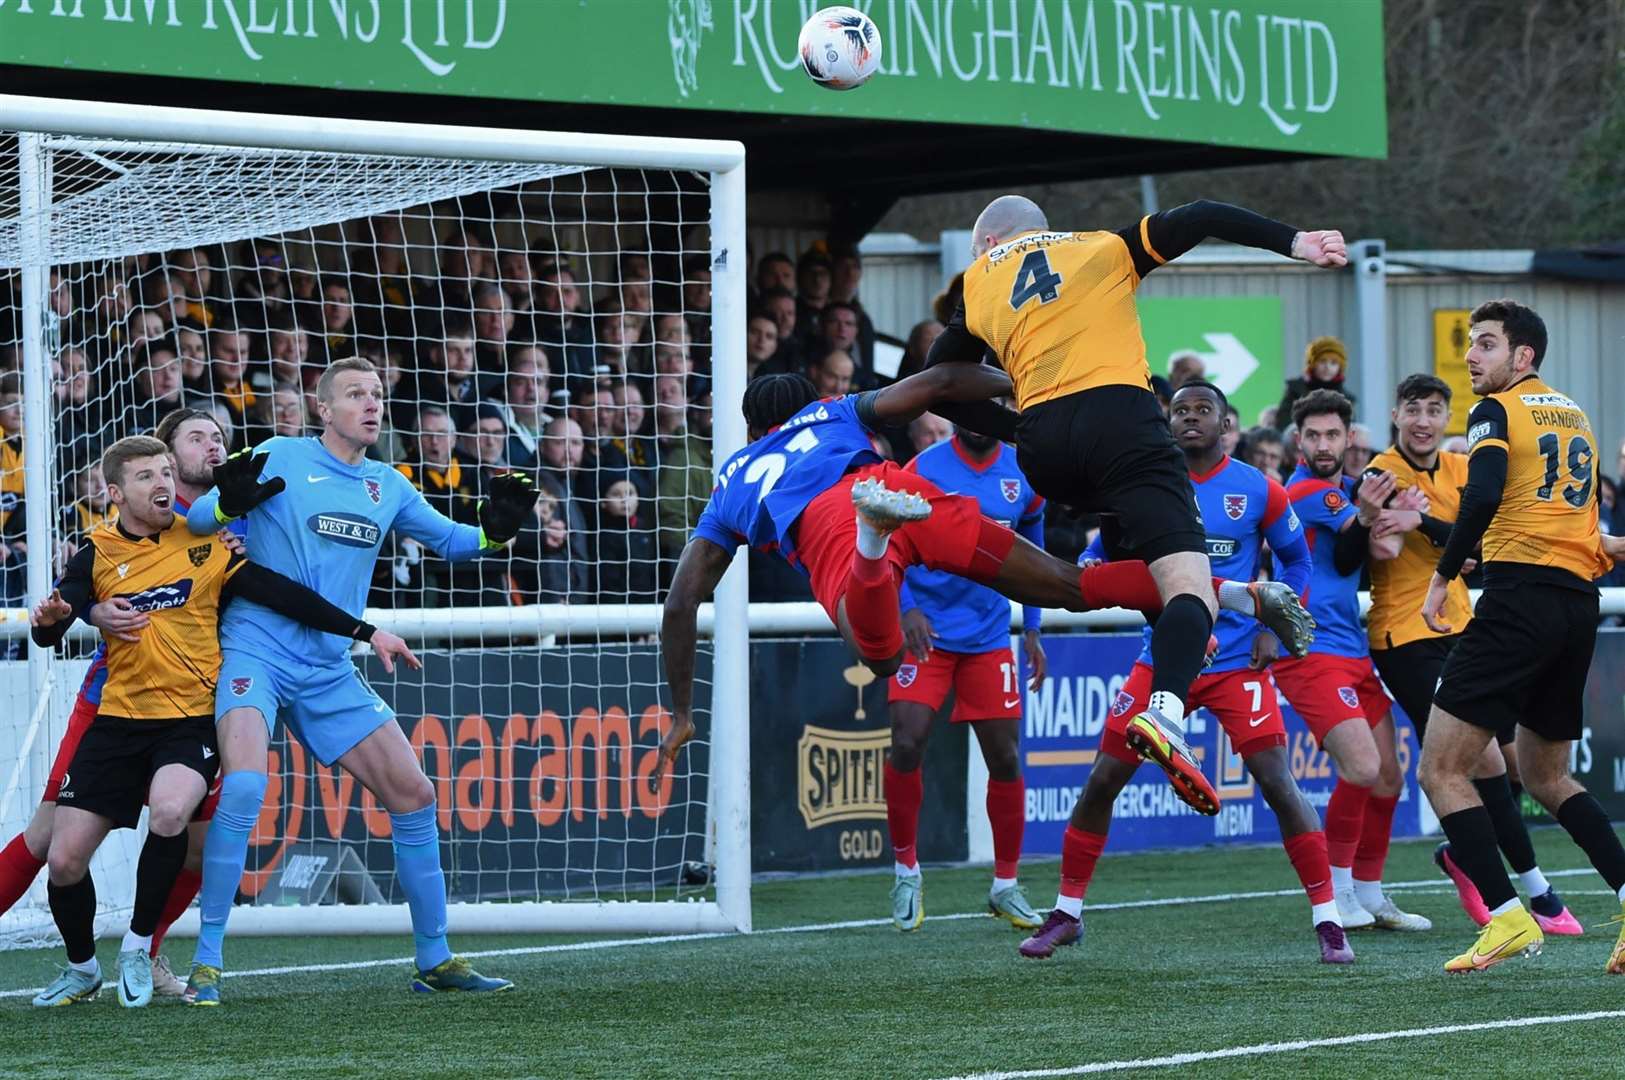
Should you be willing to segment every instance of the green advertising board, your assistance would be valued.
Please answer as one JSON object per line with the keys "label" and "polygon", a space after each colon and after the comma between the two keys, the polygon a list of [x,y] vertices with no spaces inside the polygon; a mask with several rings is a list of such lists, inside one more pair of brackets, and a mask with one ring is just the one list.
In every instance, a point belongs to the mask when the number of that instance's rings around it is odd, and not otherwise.
{"label": "green advertising board", "polygon": [[1203,358],[1206,377],[1224,390],[1240,416],[1243,429],[1256,423],[1261,408],[1278,404],[1283,391],[1283,322],[1280,298],[1140,298],[1138,304],[1148,359],[1153,374],[1167,375],[1171,355],[1191,350]]}
{"label": "green advertising board", "polygon": [[800,72],[796,38],[816,0],[0,0],[0,63],[351,90],[426,93],[525,100],[1009,126],[1308,153],[1379,157],[1386,153],[1382,0],[855,0],[882,29],[882,74],[857,91],[838,93],[816,87]]}

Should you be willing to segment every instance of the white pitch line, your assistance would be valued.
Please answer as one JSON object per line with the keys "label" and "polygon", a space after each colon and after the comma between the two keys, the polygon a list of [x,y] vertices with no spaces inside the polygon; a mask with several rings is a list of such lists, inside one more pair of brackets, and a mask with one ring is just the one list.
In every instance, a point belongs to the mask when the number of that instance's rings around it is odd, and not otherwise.
{"label": "white pitch line", "polygon": [[1343,1036],[1231,1047],[1216,1050],[1186,1052],[1153,1058],[1097,1062],[1069,1067],[965,1074],[950,1080],[1029,1080],[1186,1065],[1217,1060],[1297,1052],[1306,1050],[1502,1029],[1519,1028],[1625,1018],[1625,1009],[1531,1017],[1365,1033]]}
{"label": "white pitch line", "polygon": [[[601,939],[549,945],[465,952],[460,954],[473,959],[551,954],[703,941],[748,936],[727,932],[692,933]],[[1169,906],[1221,903],[1302,895],[1301,888],[1131,900],[1087,905],[1086,912],[1139,909]],[[381,959],[275,967],[224,972],[226,979],[363,970],[412,964],[412,956]],[[892,920],[883,918],[807,924],[758,930],[749,936],[810,933],[889,926]],[[1417,889],[1441,886],[1439,878],[1384,884],[1386,889]],[[985,911],[927,916],[926,921],[954,921],[989,917]],[[37,988],[0,990],[0,1000],[35,995]],[[1547,878],[1594,873],[1587,868],[1548,872]]]}

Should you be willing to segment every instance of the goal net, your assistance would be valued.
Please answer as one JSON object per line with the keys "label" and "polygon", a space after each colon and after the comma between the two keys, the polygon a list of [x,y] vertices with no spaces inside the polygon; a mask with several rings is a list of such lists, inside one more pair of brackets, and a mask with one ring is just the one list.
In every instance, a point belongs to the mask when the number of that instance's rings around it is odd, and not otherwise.
{"label": "goal net", "polygon": [[[382,374],[388,401],[375,457],[404,473],[437,511],[469,524],[493,475],[517,469],[537,479],[539,504],[506,555],[452,566],[409,538],[335,539],[379,548],[366,618],[409,639],[425,667],[388,675],[361,649],[353,660],[396,713],[436,791],[453,930],[748,929],[748,714],[742,574],[718,589],[718,633],[702,645],[695,702],[702,734],[671,775],[655,783],[656,746],[668,727],[655,630],[678,553],[710,491],[717,450],[742,444],[744,246],[742,152],[735,144],[276,118],[8,98],[0,103],[0,261],[1,607],[0,844],[32,817],[99,637],[81,626],[54,656],[28,646],[26,611],[85,537],[116,515],[97,461],[112,440],[152,430],[174,408],[200,409],[217,420],[231,449],[320,434],[315,380],[332,360],[366,357]],[[232,932],[390,932],[410,925],[393,870],[388,814],[340,768],[321,764],[279,726]],[[113,833],[92,866],[107,929],[127,920],[141,831]],[[52,934],[43,878],[0,922],[0,943],[32,943]]]}

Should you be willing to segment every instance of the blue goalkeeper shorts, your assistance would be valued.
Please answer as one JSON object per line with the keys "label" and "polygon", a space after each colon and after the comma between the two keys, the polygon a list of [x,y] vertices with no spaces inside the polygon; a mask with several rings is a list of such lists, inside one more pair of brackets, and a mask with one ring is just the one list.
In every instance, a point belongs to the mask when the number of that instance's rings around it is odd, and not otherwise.
{"label": "blue goalkeeper shorts", "polygon": [[232,709],[245,707],[257,709],[265,720],[268,736],[273,735],[279,715],[287,724],[290,733],[325,766],[331,764],[383,725],[395,721],[394,711],[375,693],[348,659],[317,666],[284,660],[272,661],[261,656],[224,649],[216,694],[216,722]]}

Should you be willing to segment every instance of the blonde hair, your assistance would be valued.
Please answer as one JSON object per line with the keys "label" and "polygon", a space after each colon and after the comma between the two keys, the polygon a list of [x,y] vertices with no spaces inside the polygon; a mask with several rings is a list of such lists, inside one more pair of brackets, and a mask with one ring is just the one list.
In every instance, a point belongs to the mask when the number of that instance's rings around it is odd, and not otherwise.
{"label": "blonde hair", "polygon": [[332,384],[338,374],[352,371],[378,375],[378,368],[369,360],[359,356],[350,356],[334,361],[324,370],[317,383],[316,394],[318,402],[330,402],[332,398]]}

